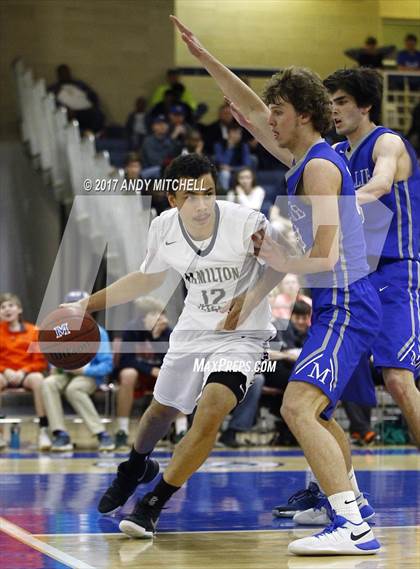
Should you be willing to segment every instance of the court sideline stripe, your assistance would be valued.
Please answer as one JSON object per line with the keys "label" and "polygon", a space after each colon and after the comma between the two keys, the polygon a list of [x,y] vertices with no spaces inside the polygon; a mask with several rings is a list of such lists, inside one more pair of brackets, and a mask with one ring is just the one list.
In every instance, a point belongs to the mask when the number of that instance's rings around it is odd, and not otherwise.
{"label": "court sideline stripe", "polygon": [[4,518],[0,516],[0,531],[28,546],[56,560],[73,569],[95,569],[93,566],[89,565],[84,562],[79,560],[36,538],[34,535]]}
{"label": "court sideline stripe", "polygon": [[[187,535],[214,533],[252,533],[283,532],[296,530],[305,531],[316,530],[316,527],[292,526],[294,527],[282,528],[258,529],[246,529],[224,530],[209,530],[187,531],[163,531],[158,534],[162,536],[167,535]],[[48,534],[33,534],[40,537],[75,537],[104,536],[115,536],[121,538],[126,538],[125,534],[118,532],[106,532],[102,533],[80,533]],[[420,529],[420,525],[407,525],[402,526],[373,526],[375,530],[414,529]]]}

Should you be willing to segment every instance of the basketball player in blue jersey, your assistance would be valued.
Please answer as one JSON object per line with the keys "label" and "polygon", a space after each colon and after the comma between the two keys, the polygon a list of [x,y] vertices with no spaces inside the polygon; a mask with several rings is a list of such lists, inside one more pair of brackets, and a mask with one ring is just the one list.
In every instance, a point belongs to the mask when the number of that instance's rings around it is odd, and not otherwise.
{"label": "basketball player in blue jersey", "polygon": [[[334,409],[360,359],[372,343],[379,329],[380,303],[376,293],[366,276],[368,270],[361,218],[358,212],[353,184],[345,163],[321,137],[329,128],[331,112],[327,92],[318,76],[306,69],[290,68],[272,78],[265,92],[266,104],[204,48],[193,34],[177,18],[172,17],[190,51],[216,80],[224,93],[245,116],[254,134],[279,159],[292,167],[287,178],[290,213],[302,252],[300,257],[288,257],[281,246],[268,236],[255,237],[261,255],[272,269],[281,272],[305,273],[313,285],[313,319],[310,335],[297,361],[284,396],[281,412],[304,452],[306,458],[327,496],[332,513],[332,523],[322,532],[313,536],[296,540],[289,544],[289,552],[299,555],[362,555],[376,553],[381,548],[370,527],[362,518],[348,474],[346,458],[340,444],[342,431],[337,433],[337,423],[331,419]],[[249,292],[244,303],[251,307],[258,304],[275,284],[268,269],[258,284]]]}
{"label": "basketball player in blue jersey", "polygon": [[420,446],[420,393],[415,384],[415,376],[420,370],[420,259],[420,171],[414,150],[408,142],[392,130],[378,125],[382,95],[382,79],[376,71],[368,68],[338,70],[327,78],[324,83],[330,93],[335,127],[338,134],[346,136],[347,141],[335,145],[335,149],[346,162],[352,175],[359,202],[366,211],[365,229],[368,247],[374,236],[369,233],[375,229],[374,224],[370,228],[368,203],[378,198],[394,214],[377,267],[370,277],[382,303],[383,317],[381,330],[373,345],[372,352],[375,366],[381,368],[386,388],[402,411],[417,445]]}

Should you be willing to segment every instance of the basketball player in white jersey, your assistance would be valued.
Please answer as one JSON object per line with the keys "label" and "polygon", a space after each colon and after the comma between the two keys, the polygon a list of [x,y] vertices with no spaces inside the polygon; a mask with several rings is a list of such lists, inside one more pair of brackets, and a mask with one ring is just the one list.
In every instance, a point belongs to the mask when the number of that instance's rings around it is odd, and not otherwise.
{"label": "basketball player in white jersey", "polygon": [[241,402],[253,380],[255,366],[262,357],[267,340],[273,336],[268,299],[264,299],[245,322],[232,332],[216,330],[223,316],[220,311],[229,301],[258,280],[263,267],[254,255],[252,236],[256,231],[267,227],[267,221],[262,214],[243,206],[216,200],[217,171],[207,158],[196,154],[177,157],[166,170],[166,179],[194,179],[198,190],[170,192],[168,199],[172,208],[154,219],[149,230],[147,255],[139,271],[130,274],[81,302],[81,308],[95,311],[132,300],[161,286],[168,268],[174,268],[183,278],[188,291],[184,308],[170,339],[170,344],[155,386],[153,401],[141,419],[134,445],[128,460],[120,464],[116,478],[101,499],[98,508],[102,514],[110,514],[124,505],[139,483],[150,482],[159,473],[159,464],[150,455],[158,441],[165,435],[178,413],[190,414],[197,407],[192,427],[176,447],[172,458],[162,477],[153,490],[138,501],[134,511],[120,522],[120,529],[131,537],[153,537],[161,509],[170,498],[202,464],[211,452],[224,417]]}

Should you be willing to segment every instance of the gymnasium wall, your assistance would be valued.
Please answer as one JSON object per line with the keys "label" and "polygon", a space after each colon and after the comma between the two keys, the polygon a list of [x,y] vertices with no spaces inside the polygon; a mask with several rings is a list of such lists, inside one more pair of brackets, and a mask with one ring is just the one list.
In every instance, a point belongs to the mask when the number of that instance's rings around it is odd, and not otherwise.
{"label": "gymnasium wall", "polygon": [[174,65],[174,32],[167,16],[174,10],[174,0],[0,0],[0,134],[7,135],[16,129],[16,112],[15,91],[10,65],[14,58],[22,56],[27,65],[32,67],[37,77],[45,77],[49,84],[55,79],[54,68],[61,63],[68,63],[74,71],[74,76],[89,82],[102,98],[106,114],[112,121],[124,121],[137,95],[148,94],[163,80],[166,69]]}
{"label": "gymnasium wall", "polygon": [[380,16],[383,18],[412,19],[420,20],[420,2],[417,0],[380,0]]}
{"label": "gymnasium wall", "polygon": [[[226,0],[222,2],[211,0],[176,0],[176,13],[197,35],[210,50],[228,66],[267,68],[278,68],[294,64],[311,67],[323,76],[333,71],[338,67],[353,64],[343,53],[344,49],[361,45],[368,35],[375,35],[381,41],[381,28],[379,16],[379,4],[377,0],[258,0]],[[214,88],[212,80],[207,78],[186,78],[185,83],[189,85],[199,99],[209,101],[214,108],[221,100],[219,92]],[[181,40],[176,37],[176,61],[177,65],[194,66],[195,62],[186,49]],[[262,90],[266,80],[250,79],[251,86],[258,91]]]}

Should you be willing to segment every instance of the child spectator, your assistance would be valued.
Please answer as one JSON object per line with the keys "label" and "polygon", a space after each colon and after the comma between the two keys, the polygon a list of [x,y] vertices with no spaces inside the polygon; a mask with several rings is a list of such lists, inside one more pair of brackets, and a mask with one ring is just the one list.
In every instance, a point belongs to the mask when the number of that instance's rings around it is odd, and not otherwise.
{"label": "child spectator", "polygon": [[250,168],[246,167],[240,169],[235,173],[233,187],[234,187],[233,191],[229,191],[227,195],[228,200],[253,209],[260,211],[262,205],[265,197],[265,190],[256,184],[256,177],[254,171]]}
{"label": "child spectator", "polygon": [[192,129],[187,136],[185,140],[185,144],[181,152],[182,155],[194,153],[197,154],[203,154],[204,146],[204,142],[200,132],[198,130]]}
{"label": "child spectator", "polygon": [[127,330],[123,334],[121,343],[133,346],[141,344],[147,348],[141,347],[127,353],[123,351],[117,367],[114,371],[118,376],[119,386],[117,405],[117,418],[118,430],[115,441],[117,448],[127,445],[129,430],[129,420],[132,408],[135,388],[138,387],[143,393],[149,390],[153,390],[166,350],[162,354],[162,349],[153,347],[157,343],[168,343],[171,331],[162,304],[150,296],[136,301],[136,318],[128,324]]}
{"label": "child spectator", "polygon": [[[48,364],[42,353],[33,350],[34,346],[28,351],[32,343],[36,343],[38,339],[38,330],[34,325],[23,320],[22,315],[23,310],[21,300],[15,295],[10,293],[0,294],[0,391],[9,388],[23,388],[33,392],[35,408],[39,421],[39,427],[38,446],[39,450],[47,450],[52,446],[47,432],[48,422],[42,398],[41,389]],[[0,448],[6,445],[0,438]]]}
{"label": "child spectator", "polygon": [[[104,429],[97,411],[90,396],[95,392],[99,384],[103,382],[104,376],[112,372],[112,357],[110,344],[107,332],[99,325],[100,335],[100,347],[94,358],[86,365],[78,369],[64,371],[53,367],[52,373],[43,381],[42,390],[45,406],[53,436],[52,450],[58,452],[69,451],[74,448],[64,422],[64,414],[60,395],[64,393],[68,401],[77,413],[83,420],[90,431],[98,438],[100,451],[109,451],[114,450],[115,446],[109,434]],[[83,291],[70,291],[65,298],[66,303],[76,302],[89,295]]]}
{"label": "child spectator", "polygon": [[142,166],[139,155],[135,152],[130,152],[127,157],[125,168],[125,176],[126,180],[135,180],[141,178]]}
{"label": "child spectator", "polygon": [[231,173],[246,166],[251,166],[252,161],[248,144],[242,142],[242,128],[236,123],[229,125],[228,130],[227,140],[222,142],[217,142],[214,146],[215,161],[220,170],[219,175],[219,180],[221,188],[226,191],[230,188]]}

